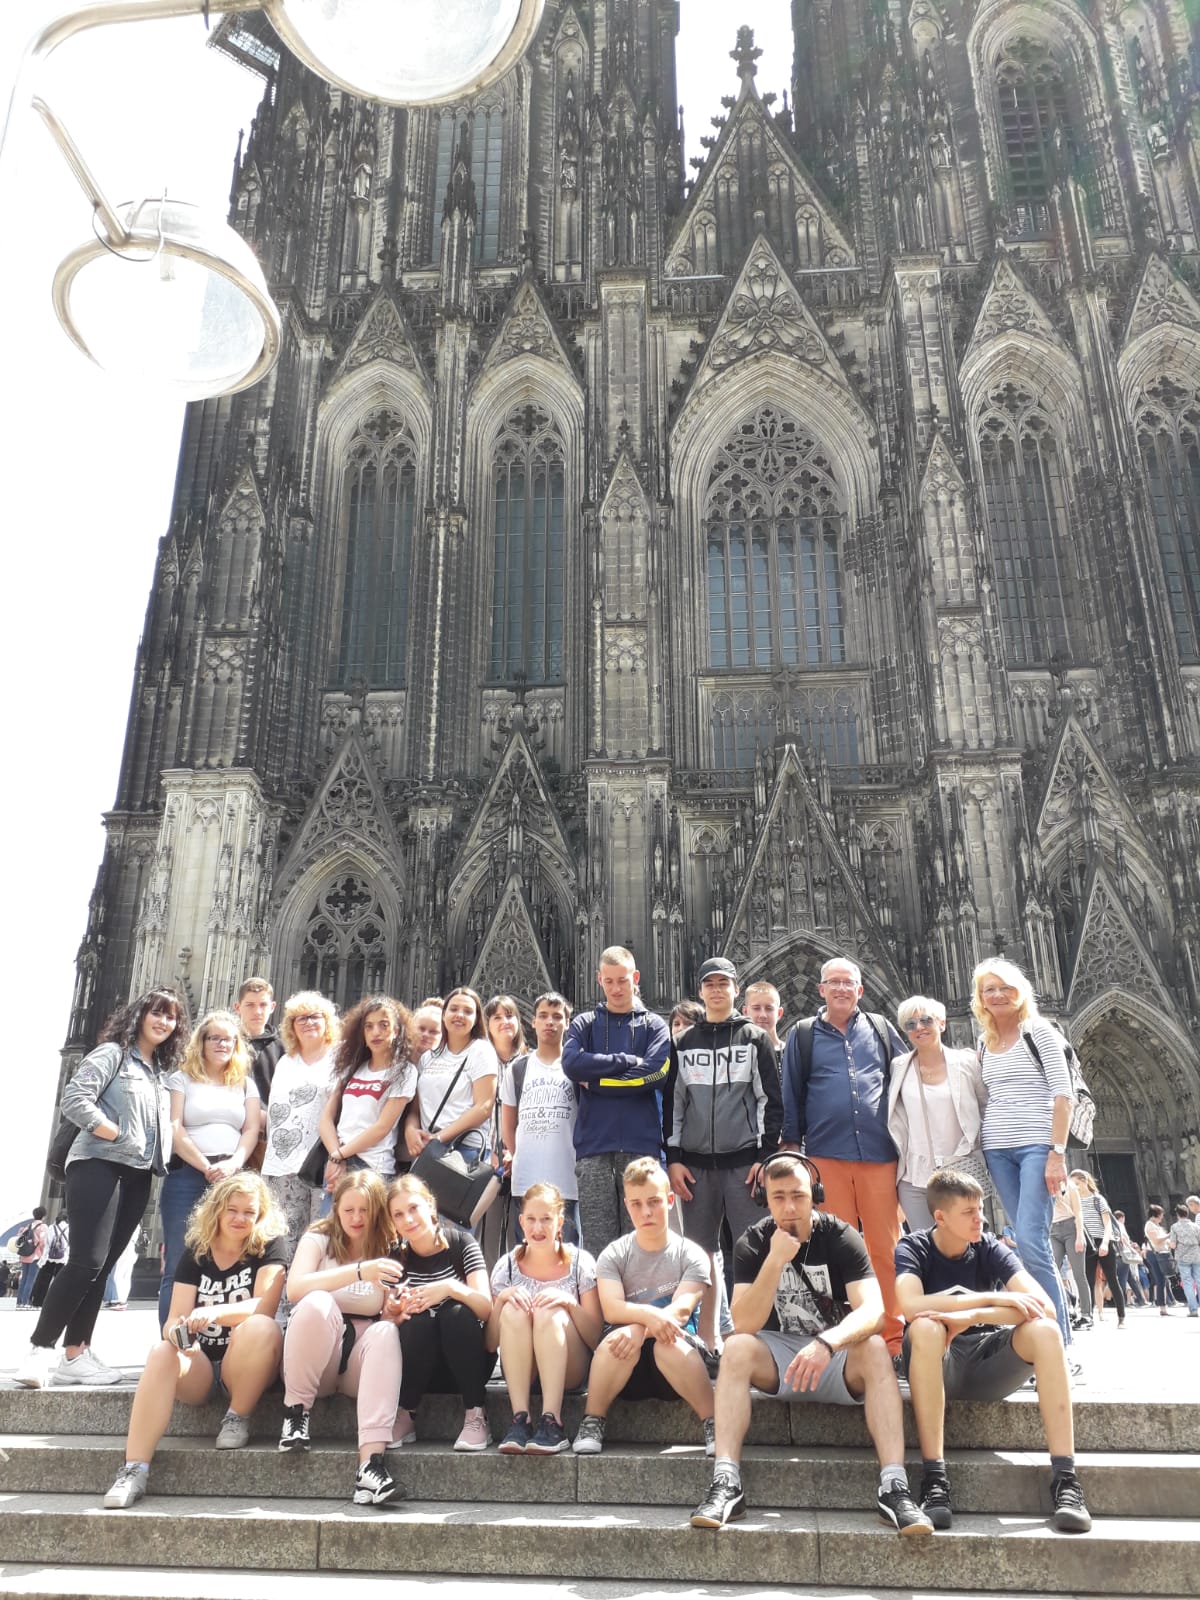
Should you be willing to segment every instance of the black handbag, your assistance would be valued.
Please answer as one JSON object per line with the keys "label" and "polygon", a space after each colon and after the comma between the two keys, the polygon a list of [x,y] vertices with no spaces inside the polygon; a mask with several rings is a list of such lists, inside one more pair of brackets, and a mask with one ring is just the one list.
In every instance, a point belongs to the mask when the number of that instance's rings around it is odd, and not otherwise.
{"label": "black handbag", "polygon": [[496,1199],[501,1187],[499,1174],[482,1158],[471,1164],[460,1151],[436,1138],[436,1124],[466,1066],[465,1059],[453,1077],[431,1121],[431,1131],[435,1135],[411,1164],[410,1174],[425,1183],[434,1196],[438,1214],[464,1227],[474,1228]]}
{"label": "black handbag", "polygon": [[63,1117],[51,1142],[47,1159],[46,1168],[48,1175],[55,1181],[61,1183],[65,1181],[67,1158],[75,1140],[81,1131],[78,1125],[68,1118]]}

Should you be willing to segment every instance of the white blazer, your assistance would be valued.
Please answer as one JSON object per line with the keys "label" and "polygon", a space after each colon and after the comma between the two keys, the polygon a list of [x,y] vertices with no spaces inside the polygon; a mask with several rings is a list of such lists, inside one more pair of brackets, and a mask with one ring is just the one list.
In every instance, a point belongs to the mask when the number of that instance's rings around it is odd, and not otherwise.
{"label": "white blazer", "polygon": [[[946,1047],[944,1051],[951,1097],[961,1130],[960,1141],[947,1160],[951,1161],[980,1148],[983,1112],[988,1098],[977,1053],[974,1049],[959,1049]],[[905,1180],[908,1169],[909,1119],[901,1097],[902,1087],[907,1073],[915,1066],[916,1052],[910,1051],[893,1059],[888,1098],[888,1129],[898,1152],[897,1177]]]}

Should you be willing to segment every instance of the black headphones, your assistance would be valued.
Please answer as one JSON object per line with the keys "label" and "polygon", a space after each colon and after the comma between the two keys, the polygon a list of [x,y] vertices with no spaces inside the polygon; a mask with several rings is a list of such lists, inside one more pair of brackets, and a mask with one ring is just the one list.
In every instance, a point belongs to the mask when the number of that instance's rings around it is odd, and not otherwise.
{"label": "black headphones", "polygon": [[765,1169],[775,1160],[786,1159],[803,1166],[810,1177],[813,1203],[818,1206],[825,1202],[825,1193],[819,1169],[808,1157],[789,1151],[778,1151],[761,1164],[752,1191],[752,1200],[757,1206],[765,1208],[767,1201],[764,1178]]}

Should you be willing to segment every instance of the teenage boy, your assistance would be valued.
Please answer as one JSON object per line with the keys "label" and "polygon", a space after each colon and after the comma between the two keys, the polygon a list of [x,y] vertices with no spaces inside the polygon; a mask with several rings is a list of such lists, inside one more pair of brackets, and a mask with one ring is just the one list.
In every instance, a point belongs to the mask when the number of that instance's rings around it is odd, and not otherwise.
{"label": "teenage boy", "polygon": [[1033,1372],[1037,1379],[1038,1402],[1051,1460],[1052,1527],[1063,1532],[1086,1532],[1092,1524],[1075,1470],[1070,1384],[1062,1338],[1051,1301],[1013,1251],[983,1230],[983,1190],[973,1177],[949,1168],[933,1173],[925,1191],[935,1227],[905,1236],[896,1247],[897,1297],[907,1324],[904,1352],[923,1465],[921,1505],[938,1529],[952,1526],[951,1496],[942,1446],[945,1400],[995,1401],[1017,1391]]}
{"label": "teenage boy", "polygon": [[276,1005],[272,987],[263,977],[251,977],[241,984],[233,1010],[240,1021],[252,1051],[254,1077],[260,1093],[264,1123],[275,1065],[284,1053],[282,1041],[270,1023]]}
{"label": "teenage boy", "polygon": [[562,1070],[562,1043],[571,1015],[570,1003],[559,993],[553,991],[540,995],[534,1003],[533,1024],[537,1045],[534,1051],[518,1056],[504,1069],[501,1086],[501,1130],[506,1162],[511,1170],[512,1220],[517,1240],[523,1240],[519,1222],[520,1200],[534,1182],[552,1182],[565,1201],[563,1236],[568,1243],[579,1243],[574,1137],[577,1091]]}
{"label": "teenage boy", "polygon": [[880,1466],[877,1508],[881,1519],[908,1537],[932,1534],[932,1523],[911,1499],[905,1467],[902,1402],[892,1361],[879,1332],[884,1320],[883,1300],[863,1240],[854,1229],[831,1214],[814,1210],[812,1174],[801,1156],[782,1152],[766,1162],[763,1179],[769,1216],[748,1230],[735,1245],[732,1314],[736,1332],[725,1341],[716,1391],[716,1458],[709,1493],[690,1519],[693,1527],[716,1528],[744,1516],[746,1505],[740,1474],[740,1450],[751,1420],[751,1387],[790,1401],[863,1405]]}
{"label": "teenage boy", "polygon": [[782,1056],[784,1044],[778,1030],[784,1011],[779,990],[769,981],[761,980],[749,985],[745,991],[743,1009],[748,1018],[766,1032],[778,1057]]}
{"label": "teenage boy", "polygon": [[592,1358],[584,1415],[572,1448],[579,1455],[601,1453],[608,1409],[619,1395],[629,1400],[685,1400],[703,1422],[707,1455],[713,1448],[713,1388],[704,1351],[689,1326],[710,1277],[705,1252],[669,1228],[669,1214],[675,1198],[665,1173],[655,1158],[643,1157],[629,1163],[623,1176],[624,1202],[635,1231],[608,1244],[596,1262],[599,1296],[607,1330]]}
{"label": "teenage boy", "polygon": [[738,978],[732,962],[718,957],[703,962],[699,972],[699,990],[706,1014],[671,1045],[671,1075],[664,1101],[663,1137],[672,1189],[681,1202],[684,1233],[708,1254],[711,1280],[700,1307],[699,1334],[707,1347],[714,1350],[717,1295],[715,1265],[723,1218],[728,1220],[731,1238],[736,1241],[761,1215],[752,1195],[762,1161],[776,1150],[782,1121],[782,1103],[776,1055],[765,1033],[737,1011]]}
{"label": "teenage boy", "polygon": [[595,1010],[579,1013],[570,1023],[563,1045],[563,1070],[579,1091],[575,1135],[577,1188],[583,1245],[595,1256],[629,1224],[622,1200],[622,1174],[635,1157],[661,1155],[662,1119],[661,1097],[668,1070],[669,1031],[664,1020],[646,1010],[637,991],[639,976],[632,952],[616,945],[602,951],[596,977],[605,999]]}

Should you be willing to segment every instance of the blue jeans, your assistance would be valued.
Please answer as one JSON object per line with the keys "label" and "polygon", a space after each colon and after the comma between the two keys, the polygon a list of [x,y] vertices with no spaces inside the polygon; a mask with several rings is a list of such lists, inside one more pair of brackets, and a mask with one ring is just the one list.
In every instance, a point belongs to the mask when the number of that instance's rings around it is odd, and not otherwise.
{"label": "blue jeans", "polygon": [[38,1259],[21,1265],[21,1270],[16,1303],[20,1307],[30,1305],[33,1287],[39,1268]]}
{"label": "blue jeans", "polygon": [[178,1170],[169,1171],[162,1182],[160,1193],[160,1210],[163,1238],[163,1269],[158,1300],[159,1327],[165,1326],[169,1310],[177,1265],[183,1250],[188,1219],[194,1206],[209,1186],[204,1174],[185,1162]]}
{"label": "blue jeans", "polygon": [[1071,1343],[1071,1330],[1062,1288],[1052,1257],[1049,1235],[1053,1212],[1053,1203],[1045,1183],[1045,1168],[1050,1145],[1038,1144],[985,1151],[987,1166],[1005,1211],[1014,1228],[1018,1253],[1025,1268],[1052,1301],[1065,1346]]}
{"label": "blue jeans", "polygon": [[1195,1316],[1200,1310],[1200,1262],[1177,1262],[1177,1267],[1187,1302],[1189,1315]]}

